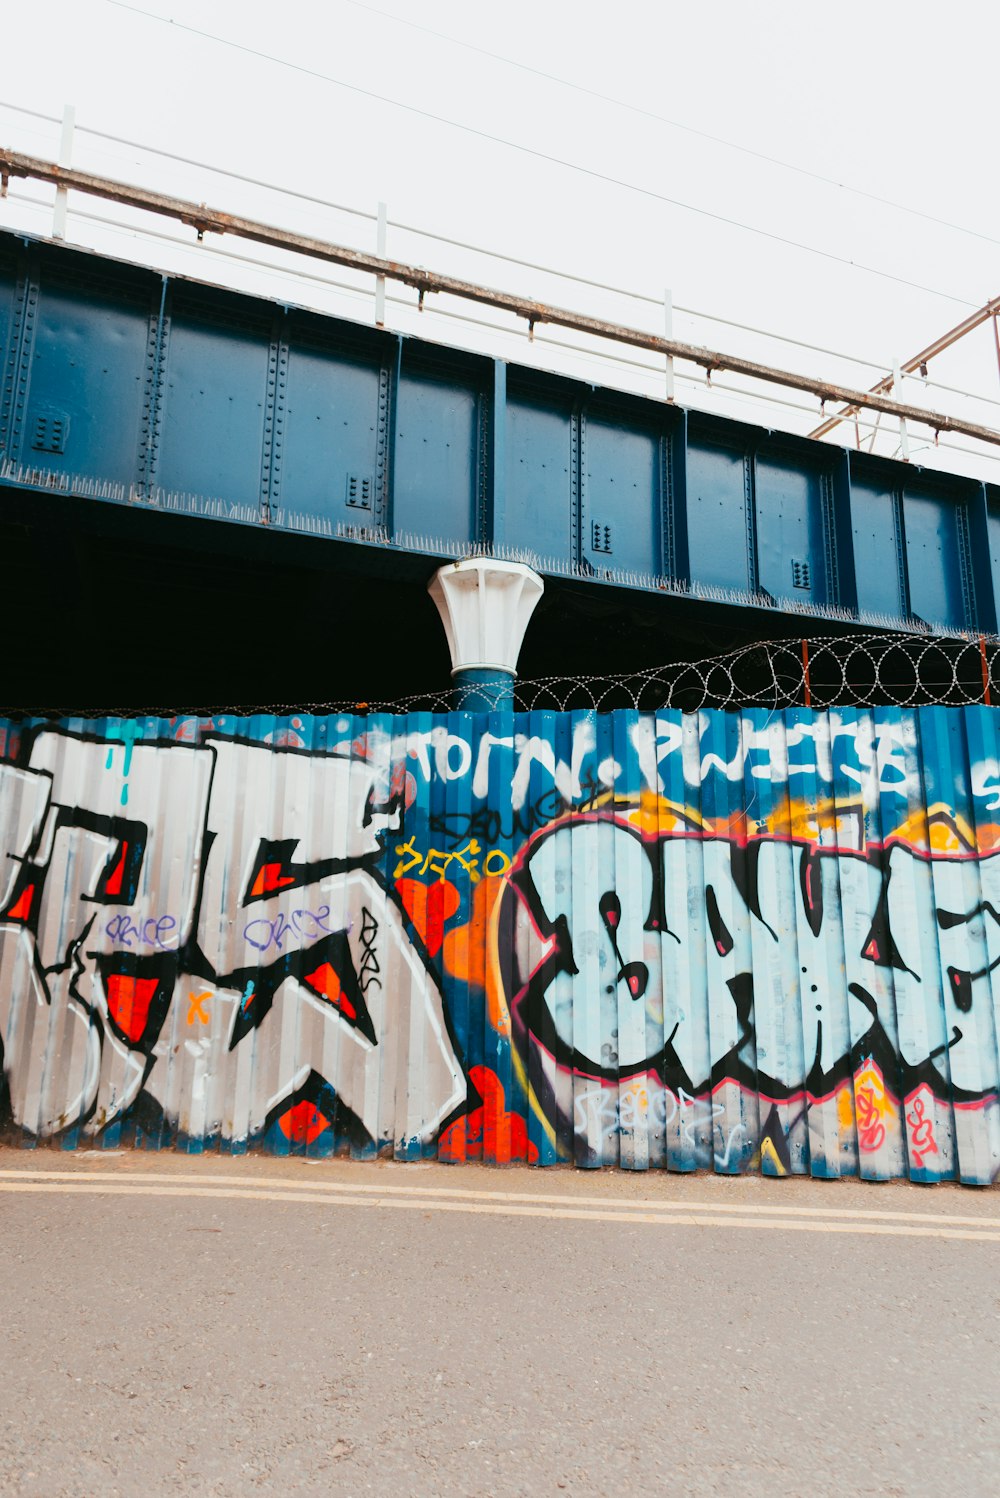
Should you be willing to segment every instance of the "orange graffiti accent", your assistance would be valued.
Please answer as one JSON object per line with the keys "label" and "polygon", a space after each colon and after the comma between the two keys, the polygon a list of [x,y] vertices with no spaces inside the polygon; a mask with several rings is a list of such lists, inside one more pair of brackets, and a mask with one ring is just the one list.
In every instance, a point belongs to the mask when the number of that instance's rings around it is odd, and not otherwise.
{"label": "orange graffiti accent", "polygon": [[772,836],[792,838],[796,840],[831,847],[860,848],[864,841],[864,821],[863,802],[838,802],[829,798],[818,798],[815,802],[799,798],[786,798],[772,809],[764,828],[757,829]]}
{"label": "orange graffiti accent", "polygon": [[895,829],[887,840],[899,841],[917,848],[927,848],[933,852],[949,854],[959,854],[976,850],[977,844],[975,830],[944,803],[936,803],[929,807],[916,811]]}
{"label": "orange graffiti accent", "polygon": [[836,1093],[838,1123],[842,1129],[849,1129],[853,1126],[855,1115],[854,1106],[850,1085],[844,1085]]}
{"label": "orange graffiti accent", "polygon": [[443,878],[429,885],[416,879],[401,878],[395,881],[395,886],[413,926],[423,940],[429,954],[434,957],[440,949],[444,940],[444,925],[456,912],[460,903],[459,891],[451,881]]}
{"label": "orange graffiti accent", "polygon": [[506,1111],[504,1087],[493,1070],[485,1066],[477,1066],[470,1069],[469,1078],[483,1100],[482,1105],[447,1127],[439,1137],[438,1154],[441,1160],[453,1162],[462,1160],[483,1158],[490,1163],[526,1162],[535,1165],[539,1159],[537,1145],[528,1139],[526,1122],[522,1115]]}
{"label": "orange graffiti accent", "polygon": [[638,809],[630,815],[629,820],[644,836],[657,838],[666,833],[682,833],[688,831],[706,832],[709,828],[703,818],[693,809],[682,806],[646,790],[640,796]]}
{"label": "orange graffiti accent", "polygon": [[278,1120],[280,1130],[291,1143],[299,1145],[309,1145],[330,1126],[330,1121],[313,1103],[303,1100],[289,1108]]}
{"label": "orange graffiti accent", "polygon": [[[755,822],[739,810],[727,818],[704,819],[695,811],[646,790],[631,807],[616,805],[616,811],[645,837],[658,838],[664,835],[693,832],[742,844],[755,837],[787,837],[803,842],[863,851],[866,844],[863,802],[859,801],[838,802],[828,798],[815,801],[787,797],[774,804],[765,821]],[[914,848],[948,856],[991,851],[1000,846],[1000,824],[984,824],[977,829],[943,802],[918,810],[885,835],[885,843],[900,842]]]}
{"label": "orange graffiti accent", "polygon": [[189,1003],[187,1019],[187,1024],[192,1025],[198,1022],[209,1024],[209,1016],[203,1006],[212,995],[208,990],[197,994],[190,990],[189,995]]}
{"label": "orange graffiti accent", "polygon": [[446,971],[458,981],[485,990],[490,1024],[501,1034],[506,1035],[510,1032],[509,1014],[500,973],[496,939],[487,939],[496,905],[505,883],[505,876],[486,876],[473,892],[471,917],[468,922],[451,930],[443,940],[443,962]]}
{"label": "orange graffiti accent", "polygon": [[911,1152],[914,1162],[918,1168],[922,1168],[926,1155],[940,1153],[934,1136],[932,1121],[925,1117],[925,1107],[924,1098],[918,1094],[914,1099],[911,1111],[906,1115],[910,1128],[910,1136]]}
{"label": "orange graffiti accent", "polygon": [[745,845],[757,826],[747,818],[745,811],[740,810],[727,817],[714,819],[712,826],[712,835],[718,838],[730,840],[740,846]]}

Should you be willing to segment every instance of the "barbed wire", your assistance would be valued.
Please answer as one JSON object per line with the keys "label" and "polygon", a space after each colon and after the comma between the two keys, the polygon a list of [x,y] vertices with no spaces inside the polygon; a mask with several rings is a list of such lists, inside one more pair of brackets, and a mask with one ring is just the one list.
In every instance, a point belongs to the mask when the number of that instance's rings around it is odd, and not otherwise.
{"label": "barbed wire", "polygon": [[991,704],[1000,691],[1000,639],[993,635],[927,635],[897,632],[874,632],[753,642],[724,655],[613,674],[565,674],[515,681],[512,701],[509,687],[477,685],[471,700],[469,687],[460,685],[388,699],[253,703],[163,704],[156,708],[128,706],[9,707],[1,710],[10,719],[233,717],[356,714],[404,715],[412,712],[497,711],[543,712],[635,710],[645,712],[672,709],[678,711],[809,708],[820,710],[836,706],[911,708],[931,704],[958,706]]}

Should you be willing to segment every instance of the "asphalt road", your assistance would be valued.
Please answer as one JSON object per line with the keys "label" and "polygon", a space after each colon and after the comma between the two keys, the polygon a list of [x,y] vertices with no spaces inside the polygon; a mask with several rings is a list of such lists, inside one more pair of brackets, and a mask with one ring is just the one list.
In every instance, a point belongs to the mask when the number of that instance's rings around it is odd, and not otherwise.
{"label": "asphalt road", "polygon": [[961,1189],[422,1166],[0,1150],[0,1493],[45,1498],[170,1494],[507,1495],[562,1494],[996,1494],[1000,1485],[1000,1197]]}

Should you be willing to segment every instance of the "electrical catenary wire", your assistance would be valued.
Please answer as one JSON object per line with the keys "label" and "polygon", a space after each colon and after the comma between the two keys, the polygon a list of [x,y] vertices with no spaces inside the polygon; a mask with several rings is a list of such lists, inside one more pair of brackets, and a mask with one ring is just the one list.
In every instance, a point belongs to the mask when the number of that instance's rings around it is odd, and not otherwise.
{"label": "electrical catenary wire", "polygon": [[120,0],[104,0],[107,4],[161,24],[353,93],[357,95],[520,153],[614,187],[742,231],[781,245],[895,284],[969,308],[979,305],[977,301],[929,286],[864,263],[687,202],[541,150],[402,101],[218,34],[147,11]]}
{"label": "electrical catenary wire", "polygon": [[356,9],[406,27],[589,98],[668,127],[860,198],[992,245],[1000,246],[1000,239],[966,225],[956,223],[923,210],[838,180],[816,171],[664,115],[624,99],[611,95],[405,17],[356,0],[341,0]]}

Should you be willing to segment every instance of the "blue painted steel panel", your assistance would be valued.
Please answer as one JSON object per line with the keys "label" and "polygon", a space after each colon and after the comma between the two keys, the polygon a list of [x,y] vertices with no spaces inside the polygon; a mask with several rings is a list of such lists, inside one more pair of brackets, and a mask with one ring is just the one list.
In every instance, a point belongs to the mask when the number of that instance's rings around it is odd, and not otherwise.
{"label": "blue painted steel panel", "polygon": [[1000,596],[1000,494],[990,486],[986,486],[987,501],[986,507],[989,562],[992,584],[992,593],[994,598]]}
{"label": "blue painted steel panel", "polygon": [[10,418],[15,372],[12,366],[16,355],[16,343],[15,300],[17,284],[17,262],[14,256],[5,252],[6,248],[0,241],[0,378],[3,382],[0,392],[0,448],[8,447],[7,428]]}
{"label": "blue painted steel panel", "polygon": [[293,342],[288,357],[287,404],[282,438],[280,502],[288,511],[323,518],[335,527],[338,522],[362,526],[380,523],[384,505],[385,412],[379,405],[387,400],[388,376],[379,368],[326,349]]}
{"label": "blue painted steel panel", "polygon": [[109,286],[64,284],[51,277],[42,282],[31,347],[30,376],[19,456],[23,464],[43,463],[48,470],[122,485],[127,492],[135,474],[147,377],[150,307],[123,297]]}
{"label": "blue painted steel panel", "polygon": [[156,484],[165,491],[211,499],[259,513],[262,505],[262,451],[265,429],[270,339],[267,329],[212,319],[207,310],[181,305],[172,311],[164,367],[158,460],[154,474]]}
{"label": "blue painted steel panel", "polygon": [[393,510],[394,531],[416,533],[439,540],[471,541],[477,537],[480,489],[479,440],[479,393],[474,387],[453,378],[446,380],[404,369],[399,381]]}
{"label": "blue painted steel panel", "polygon": [[966,616],[962,578],[963,550],[958,528],[965,523],[963,509],[949,496],[907,488],[904,492],[903,504],[908,576],[912,614],[932,624],[942,623],[953,628],[965,628],[971,621]]}
{"label": "blue painted steel panel", "polygon": [[662,572],[659,543],[660,440],[657,434],[628,428],[618,420],[587,418],[583,459],[585,475],[581,513],[582,557],[596,569],[608,566],[655,576]]}
{"label": "blue painted steel panel", "polygon": [[746,457],[742,451],[701,443],[689,435],[688,450],[687,500],[688,541],[691,577],[708,586],[745,590],[754,588],[752,559],[748,558],[748,486]]}
{"label": "blue painted steel panel", "polygon": [[5,1124],[28,1144],[43,1140],[309,1152],[392,1150],[396,1156],[657,1168],[991,1183],[1000,1172],[1000,709],[882,710],[525,714],[138,719],[0,725],[0,1034]]}
{"label": "blue painted steel panel", "polygon": [[577,483],[574,448],[574,418],[568,410],[509,395],[506,410],[507,449],[504,544],[533,550],[540,556],[576,558],[575,496]]}
{"label": "blue painted steel panel", "polygon": [[824,477],[820,470],[811,470],[789,458],[759,454],[756,461],[755,482],[755,505],[758,585],[773,597],[821,605],[830,601],[827,588],[825,504],[833,502],[824,497]]}
{"label": "blue painted steel panel", "polygon": [[902,561],[902,539],[898,533],[898,501],[892,488],[875,478],[866,481],[855,474],[852,478],[850,498],[858,608],[864,612],[900,618],[909,615],[909,602],[905,585],[905,568]]}

